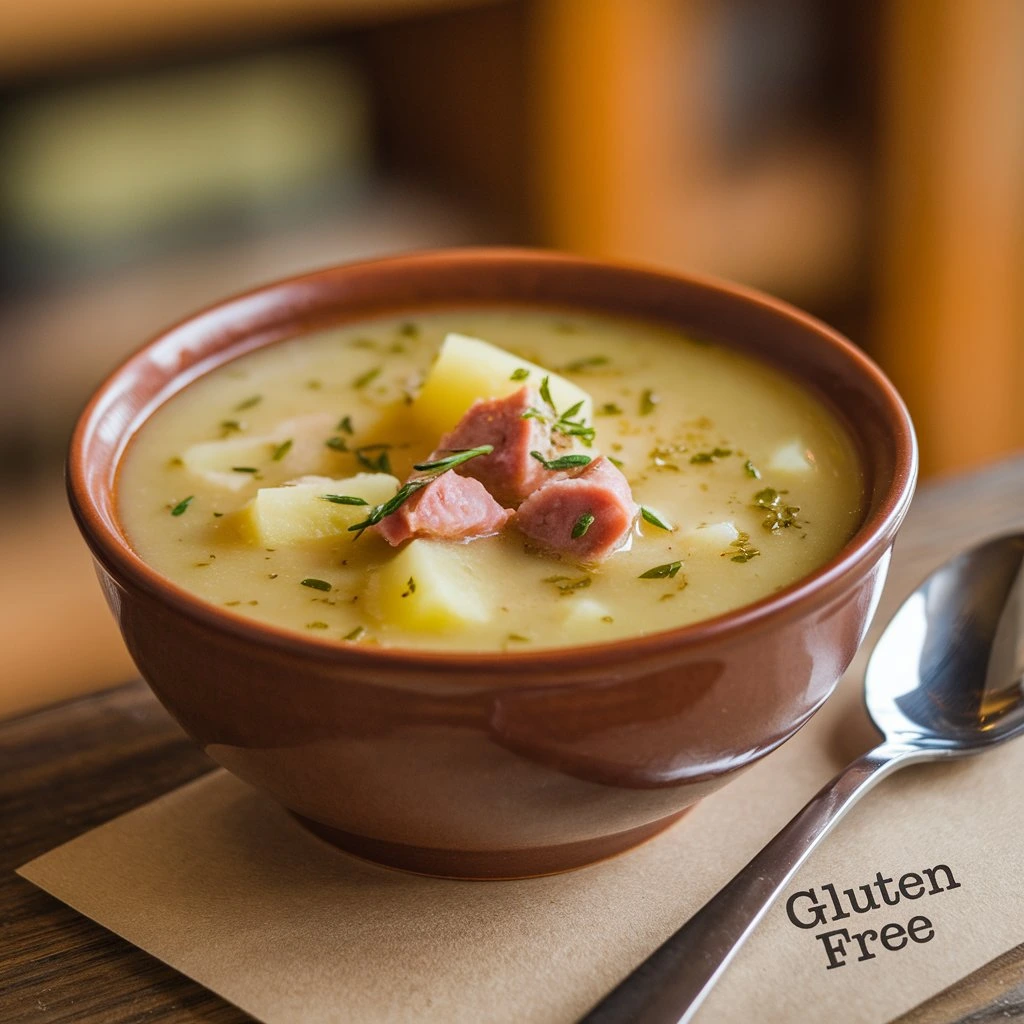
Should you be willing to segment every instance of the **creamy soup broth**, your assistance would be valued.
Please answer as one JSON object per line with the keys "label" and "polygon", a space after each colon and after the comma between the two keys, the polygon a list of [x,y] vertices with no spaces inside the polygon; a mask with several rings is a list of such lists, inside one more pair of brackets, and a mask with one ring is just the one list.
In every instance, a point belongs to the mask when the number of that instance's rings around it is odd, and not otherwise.
{"label": "creamy soup broth", "polygon": [[[342,644],[469,650],[522,650],[592,643],[666,630],[714,616],[765,597],[813,571],[835,555],[862,521],[862,477],[849,436],[821,402],[779,371],[717,343],[710,344],[653,324],[574,312],[488,309],[439,312],[341,327],[284,342],[243,356],[197,379],[153,413],[130,444],[120,469],[118,495],[122,524],[137,554],[173,582],[231,613]],[[375,593],[375,580],[400,553],[372,531],[267,546],[252,538],[240,511],[258,491],[311,474],[336,480],[387,467],[400,481],[439,441],[409,420],[409,403],[448,331],[476,337],[561,375],[593,396],[594,448],[618,461],[636,499],[668,530],[640,517],[626,546],[598,566],[579,566],[530,550],[515,530],[466,543],[433,541],[472,578],[476,603],[487,615],[411,627]],[[236,456],[207,473],[203,443],[229,441]],[[413,580],[418,592],[435,581]]]}

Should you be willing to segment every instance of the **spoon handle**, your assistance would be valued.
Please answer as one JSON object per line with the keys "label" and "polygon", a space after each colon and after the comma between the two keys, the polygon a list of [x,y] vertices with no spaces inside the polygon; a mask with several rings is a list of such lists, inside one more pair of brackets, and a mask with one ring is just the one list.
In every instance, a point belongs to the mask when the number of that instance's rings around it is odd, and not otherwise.
{"label": "spoon handle", "polygon": [[855,802],[891,771],[914,758],[912,749],[883,744],[850,764],[823,788],[720,892],[583,1018],[582,1024],[685,1024],[690,1021],[722,972],[812,851]]}

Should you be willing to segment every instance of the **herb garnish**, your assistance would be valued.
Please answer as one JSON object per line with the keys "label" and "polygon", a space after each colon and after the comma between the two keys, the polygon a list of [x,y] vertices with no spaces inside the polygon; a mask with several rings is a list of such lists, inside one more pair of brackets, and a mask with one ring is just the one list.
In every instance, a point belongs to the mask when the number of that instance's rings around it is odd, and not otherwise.
{"label": "herb garnish", "polygon": [[755,479],[761,479],[761,473],[749,458],[744,464],[744,469],[747,475],[748,476]]}
{"label": "herb garnish", "polygon": [[262,395],[257,394],[249,397],[241,402],[235,407],[235,411],[243,411],[253,407],[259,403],[262,399]]}
{"label": "herb garnish", "polygon": [[731,561],[739,563],[744,563],[749,561],[758,556],[760,552],[757,548],[750,544],[750,536],[745,532],[740,532],[737,538],[730,543],[730,547],[737,549],[736,553],[723,552],[723,556],[729,556]]}
{"label": "herb garnish", "polygon": [[587,588],[592,584],[592,580],[590,576],[585,576],[575,579],[562,575],[557,575],[544,578],[543,582],[551,583],[555,583],[559,592],[564,596],[568,596],[578,590]]}
{"label": "herb garnish", "polygon": [[194,495],[190,495],[180,501],[170,510],[170,514],[175,517],[182,515],[188,508],[191,503],[194,499]]}
{"label": "herb garnish", "polygon": [[785,503],[781,495],[787,492],[779,492],[772,488],[765,488],[754,495],[754,508],[764,510],[766,514],[762,524],[769,531],[776,532],[780,529],[800,525],[795,515],[800,511],[800,506],[792,506]]}
{"label": "herb garnish", "polygon": [[273,461],[280,461],[286,456],[293,446],[293,439],[287,439],[275,447],[272,456]]}
{"label": "herb garnish", "polygon": [[638,578],[643,579],[651,579],[674,578],[681,568],[681,561],[675,561],[657,566],[641,574]]}
{"label": "herb garnish", "polygon": [[660,397],[651,389],[646,389],[641,396],[639,407],[640,415],[648,415],[653,412],[655,408],[660,401]]}
{"label": "herb garnish", "polygon": [[527,379],[530,374],[530,370],[522,367],[514,370],[510,377],[510,380],[515,381],[521,381]]}
{"label": "herb garnish", "polygon": [[623,410],[616,403],[608,402],[610,403],[605,403],[596,411],[596,415],[605,416],[623,415]]}
{"label": "herb garnish", "polygon": [[352,506],[365,506],[369,504],[365,499],[355,496],[331,494],[319,495],[320,499],[334,504]]}
{"label": "herb garnish", "polygon": [[647,522],[663,530],[672,531],[673,527],[660,518],[656,512],[646,506],[641,506],[640,510],[642,519]]}
{"label": "herb garnish", "polygon": [[550,460],[545,459],[541,452],[534,450],[529,454],[541,463],[546,470],[557,471],[584,466],[592,462],[591,457],[581,454],[569,454]]}
{"label": "herb garnish", "polygon": [[420,329],[418,325],[412,322],[405,322],[399,327],[398,332],[402,337],[414,338],[418,337],[420,333]]}
{"label": "herb garnish", "polygon": [[584,536],[595,521],[595,516],[589,511],[581,514],[577,519],[571,531],[571,539],[578,539]]}
{"label": "herb garnish", "polygon": [[349,641],[356,641],[365,633],[365,629],[363,626],[359,625],[343,637],[344,640]]}
{"label": "herb garnish", "polygon": [[572,373],[584,372],[590,368],[607,365],[609,361],[607,356],[593,356],[591,357],[585,357],[572,361],[563,367],[563,372]]}
{"label": "herb garnish", "polygon": [[[375,444],[358,447],[353,451],[359,464],[371,472],[386,473],[390,474],[391,468],[388,451],[391,446],[387,444]],[[376,451],[376,456],[369,454]]]}
{"label": "herb garnish", "polygon": [[239,432],[243,429],[241,423],[237,420],[232,419],[221,421],[219,425],[223,432],[223,436],[227,436],[234,432]]}
{"label": "herb garnish", "polygon": [[[428,472],[430,474],[407,481],[391,499],[383,503],[373,506],[366,519],[349,527],[348,531],[356,533],[356,540],[369,528],[395,512],[414,494],[454,467],[475,457],[489,454],[494,450],[492,445],[484,445],[457,452],[447,458],[415,466],[418,471]],[[424,470],[425,466],[432,469]]]}
{"label": "herb garnish", "polygon": [[328,592],[333,589],[332,584],[324,580],[316,578],[306,578],[301,581],[301,585],[321,591]]}
{"label": "herb garnish", "polygon": [[352,387],[357,390],[365,387],[375,380],[382,373],[382,367],[378,366],[367,371],[352,381]]}
{"label": "herb garnish", "polygon": [[350,435],[354,434],[354,429],[350,415],[345,415],[338,423],[336,429]]}
{"label": "herb garnish", "polygon": [[509,633],[507,637],[507,641],[512,642],[530,643],[530,638],[516,633]]}
{"label": "herb garnish", "polygon": [[305,624],[307,629],[325,629],[329,628],[327,623],[322,621],[316,621]]}
{"label": "herb garnish", "polygon": [[240,466],[231,467],[233,472],[254,474],[259,472],[258,467]]}
{"label": "herb garnish", "polygon": [[606,456],[609,462],[622,471],[624,464],[621,460],[612,456]]}
{"label": "herb garnish", "polygon": [[586,448],[592,445],[596,432],[594,428],[586,425],[585,418],[574,419],[585,402],[581,400],[559,414],[551,396],[548,375],[541,380],[539,391],[541,398],[550,409],[554,418],[553,423],[550,417],[540,410],[530,407],[521,416],[525,419],[536,419],[543,423],[551,423],[551,430],[566,436],[577,437]]}
{"label": "herb garnish", "polygon": [[410,576],[406,584],[406,588],[400,596],[403,598],[410,596],[416,591],[416,583],[414,577]]}
{"label": "herb garnish", "polygon": [[716,447],[709,451],[699,452],[693,455],[689,460],[691,464],[706,464],[715,462],[719,459],[733,455],[732,449]]}
{"label": "herb garnish", "polygon": [[325,446],[337,452],[348,452],[349,450],[347,443],[344,438],[338,436],[334,436],[325,441]]}

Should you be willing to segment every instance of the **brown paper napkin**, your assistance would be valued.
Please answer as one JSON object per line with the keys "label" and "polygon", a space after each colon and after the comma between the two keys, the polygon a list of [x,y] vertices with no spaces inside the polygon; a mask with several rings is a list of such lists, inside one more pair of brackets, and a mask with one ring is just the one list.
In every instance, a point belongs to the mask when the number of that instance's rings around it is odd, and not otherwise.
{"label": "brown paper napkin", "polygon": [[[21,868],[21,875],[269,1024],[367,1022],[564,1024],[578,1018],[719,888],[832,774],[875,741],[861,704],[862,654],[827,706],[794,739],[693,810],[668,831],[630,854],[569,874],[516,882],[456,882],[405,875],[350,858],[303,832],[283,811],[229,775],[219,771],[69,842]],[[871,886],[878,909],[805,929],[789,921],[785,899],[771,911],[701,1010],[700,1022],[779,1021],[881,1022],[901,1014],[1024,940],[1024,888],[1019,881],[1024,849],[1024,815],[1018,813],[1024,765],[1024,739],[971,760],[906,769],[868,795],[810,860],[788,889],[799,921],[814,920],[808,889],[829,909],[829,890],[853,889],[860,902],[880,871],[892,900],[902,877],[909,898],[888,906]],[[911,559],[905,546],[899,576],[883,601],[881,624],[939,555]],[[823,933],[846,928],[844,965],[830,968]],[[957,886],[938,870],[934,895],[925,870],[947,865]],[[914,942],[894,928],[921,917]],[[854,933],[866,933],[871,958],[863,959]]]}
{"label": "brown paper napkin", "polygon": [[[78,838],[22,867],[22,876],[266,1022],[568,1022],[577,1018],[718,888],[852,751],[865,745],[848,724],[860,722],[855,685],[846,691],[789,744],[698,807],[671,830],[632,853],[574,873],[520,882],[463,883],[405,875],[347,857],[306,834],[280,809],[226,773],[217,772]],[[700,1021],[778,1020],[882,1021],[900,1014],[1024,939],[1024,888],[1019,883],[1024,816],[1016,814],[1024,755],[1024,741],[972,761],[908,769],[863,801],[800,874],[788,892],[813,889],[825,905],[824,883],[841,890],[913,873],[945,863],[959,885],[926,895],[812,929],[794,927],[782,903],[768,916],[700,1013]],[[820,933],[834,929],[872,930],[926,916],[935,937],[891,952],[872,945],[876,957],[861,962],[853,939],[844,966],[830,969]]]}

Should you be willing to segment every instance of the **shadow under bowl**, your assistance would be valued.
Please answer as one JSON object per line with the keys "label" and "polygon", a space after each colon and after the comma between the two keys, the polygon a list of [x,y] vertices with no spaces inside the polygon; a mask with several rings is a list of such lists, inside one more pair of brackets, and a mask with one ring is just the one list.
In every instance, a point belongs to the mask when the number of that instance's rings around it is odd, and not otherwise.
{"label": "shadow under bowl", "polygon": [[[630,848],[675,821],[689,806],[789,738],[828,697],[862,640],[884,583],[891,546],[911,500],[917,464],[913,429],[899,396],[877,367],[839,334],[783,303],[737,286],[653,270],[529,250],[480,249],[422,253],[324,270],[273,284],[213,306],[161,334],[121,366],[99,389],[77,423],[69,454],[68,487],[72,509],[97,565],[100,582],[136,664],[162,703],[214,760],[289,808],[323,837],[362,856],[409,870],[465,878],[509,878],[548,873],[580,866]],[[715,339],[780,367],[835,410],[856,444],[865,478],[865,515],[856,533],[830,563],[767,599],[691,626],[611,643],[520,653],[451,653],[339,645],[248,620],[188,593],[145,564],[132,550],[117,516],[117,469],[128,442],[153,409],[207,370],[250,350],[331,325],[438,308],[488,305],[556,306],[654,320]]]}

